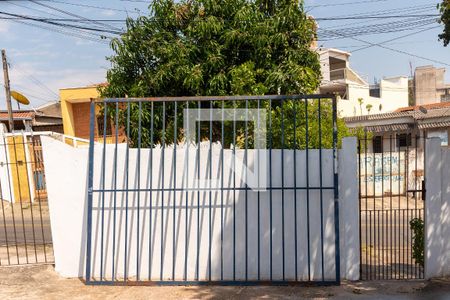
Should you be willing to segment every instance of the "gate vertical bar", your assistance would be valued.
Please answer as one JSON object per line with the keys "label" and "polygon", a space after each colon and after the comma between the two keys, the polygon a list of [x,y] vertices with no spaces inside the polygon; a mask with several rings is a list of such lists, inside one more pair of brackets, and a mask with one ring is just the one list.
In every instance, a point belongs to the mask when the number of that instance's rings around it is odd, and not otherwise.
{"label": "gate vertical bar", "polygon": [[[117,224],[116,225],[117,214],[117,180],[118,172],[117,168],[118,168],[117,164],[118,154],[118,129],[119,125],[118,118],[118,102],[116,102],[115,109],[115,124],[114,147],[114,166],[113,164],[114,172],[114,182],[113,205],[113,231],[112,254],[112,258],[111,256],[112,264],[112,281],[115,282],[116,267],[115,263],[116,245],[116,230]],[[139,273],[137,269],[137,278],[139,278]],[[138,213],[138,219],[139,221],[139,213]],[[140,211],[138,206],[138,212]],[[137,226],[139,228],[139,222]]]}
{"label": "gate vertical bar", "polygon": [[[137,223],[136,230],[137,228],[136,241],[136,277],[139,282],[140,276],[140,217],[140,197],[141,191],[140,193],[141,170],[141,150],[142,128],[142,103],[140,100],[138,103],[138,141],[137,164],[137,190],[138,188],[137,195]],[[116,108],[116,133],[115,144],[117,149],[118,129],[118,102]],[[115,185],[117,181],[115,178]],[[117,170],[117,165],[115,169]]]}
{"label": "gate vertical bar", "polygon": [[321,261],[321,277],[323,282],[325,280],[324,267],[324,236],[323,213],[323,177],[322,144],[322,127],[321,104],[321,97],[318,100],[318,123],[319,145],[319,182],[320,188],[319,192],[320,198],[320,244],[321,251],[320,249]]}
{"label": "gate vertical bar", "polygon": [[[269,179],[269,213],[270,217],[269,218],[270,230],[269,239],[270,241],[269,246],[270,274],[270,280],[274,279],[273,278],[273,246],[272,248],[273,242],[273,220],[272,211],[273,205],[272,200],[273,202],[272,195],[272,176],[270,176]],[[272,101],[273,100],[269,99],[269,142],[270,146],[269,153],[269,174],[272,174],[272,152],[273,144],[272,121]]]}
{"label": "gate vertical bar", "polygon": [[177,188],[177,160],[176,162],[177,154],[177,116],[177,102],[175,102],[174,105],[174,133],[173,141],[174,145],[173,154],[173,171],[174,169],[173,178],[173,199],[172,224],[173,230],[172,235],[172,279],[174,282],[175,278],[176,256],[176,210]]}
{"label": "gate vertical bar", "polygon": [[284,142],[285,144],[284,137],[284,102],[282,98],[281,100],[281,155],[281,184],[282,188],[281,193],[281,213],[282,217],[281,221],[282,233],[282,275],[283,280],[285,280],[285,223],[285,209],[284,176]]}
{"label": "gate vertical bar", "polygon": [[294,210],[294,240],[295,246],[294,244],[295,262],[294,260],[295,268],[295,280],[298,281],[298,247],[297,212],[297,140],[296,142],[297,122],[296,118],[297,112],[297,101],[294,100],[293,104],[294,110],[294,114],[293,119],[294,123],[293,128],[294,129],[293,136],[294,143],[293,147],[294,151],[293,155],[294,173]]}
{"label": "gate vertical bar", "polygon": [[92,233],[92,219],[93,197],[93,188],[94,154],[94,135],[95,125],[94,121],[95,115],[95,103],[91,98],[90,107],[90,134],[89,145],[88,172],[88,186],[87,221],[87,237],[86,260],[86,268],[85,272],[86,283],[89,284],[91,283],[91,257],[92,247],[91,243]]}
{"label": "gate vertical bar", "polygon": [[210,117],[209,124],[209,172],[208,176],[209,180],[209,189],[208,222],[209,228],[208,235],[209,233],[208,244],[208,278],[211,282],[212,270],[212,256],[211,258],[212,252],[212,193],[211,189],[212,179],[212,149],[213,145],[212,141],[213,137],[212,130],[212,117],[213,103],[214,102],[210,101],[209,114],[210,112],[209,119]]}
{"label": "gate vertical bar", "polygon": [[[125,162],[125,175],[126,177],[125,188],[127,191],[125,197],[126,197],[125,210],[125,231],[124,252],[124,282],[128,281],[127,280],[127,271],[128,251],[127,247],[128,243],[128,220],[129,198],[129,192],[128,194],[129,186],[129,147],[130,127],[130,104],[128,101],[127,106],[126,131],[127,137],[126,143],[127,142]],[[149,278],[150,280],[150,275]]]}
{"label": "gate vertical bar", "polygon": [[[233,280],[236,280],[236,172],[233,172],[233,227]],[[233,102],[233,163],[233,170],[236,170],[236,102]]]}
{"label": "gate vertical bar", "polygon": [[[104,248],[104,225],[105,207],[104,202],[105,204],[105,193],[106,185],[105,187],[106,177],[106,169],[105,171],[106,165],[106,139],[107,117],[107,111],[108,107],[107,103],[104,103],[104,108],[103,138],[102,145],[103,143],[102,154],[102,166],[101,164],[102,172],[101,179],[102,183],[101,202],[101,229],[100,262],[100,279],[103,280],[104,276],[103,272],[104,272],[103,252]],[[95,114],[95,108],[93,113]],[[94,117],[94,123],[95,121],[95,116]],[[94,126],[95,129],[95,123]]]}
{"label": "gate vertical bar", "polygon": [[[149,215],[149,270],[149,280],[151,280],[153,263],[152,239],[153,209],[153,159],[154,137],[154,104],[155,103],[151,102],[150,125],[150,168],[150,192]],[[155,209],[155,223],[157,218],[157,209]]]}
{"label": "gate vertical bar", "polygon": [[362,179],[361,173],[362,175],[361,159],[362,155],[361,150],[361,140],[362,139],[358,138],[358,158],[357,156],[358,162],[358,178],[359,200],[358,202],[359,206],[359,232],[360,260],[360,266],[359,270],[360,278],[363,279],[363,274],[362,269],[363,259],[362,248],[363,250],[362,244],[363,246],[362,235],[362,218],[363,212],[361,202],[362,204],[362,182],[361,177]]}
{"label": "gate vertical bar", "polygon": [[[257,255],[258,273],[257,277],[259,281],[261,278],[261,274],[260,270],[261,264],[261,236],[260,238],[261,232],[261,205],[260,192],[261,186],[260,179],[260,175],[259,166],[258,168],[258,172],[257,176],[258,176],[257,180],[258,178],[257,205],[257,229],[258,227],[257,234]],[[257,118],[257,125],[258,131],[260,128],[260,99],[258,99],[257,102],[258,115]],[[257,149],[258,160],[257,164],[260,165],[260,149]]]}
{"label": "gate vertical bar", "polygon": [[245,254],[245,279],[247,282],[248,278],[248,258],[249,254],[248,247],[248,171],[247,173],[248,166],[248,100],[245,100],[245,150],[244,154],[245,158],[245,166],[247,169],[245,169]]}
{"label": "gate vertical bar", "polygon": [[197,232],[196,257],[196,277],[195,275],[196,280],[199,280],[199,263],[200,255],[199,251],[200,247],[200,151],[201,135],[200,110],[201,106],[201,102],[199,100],[197,103],[198,112],[198,116],[197,137],[197,189],[198,187],[197,194],[197,229],[196,234]]}
{"label": "gate vertical bar", "polygon": [[[39,262],[38,261],[37,249],[36,240],[36,234],[34,218],[33,209],[33,199],[32,190],[30,184],[28,184],[28,192],[30,197],[29,202],[30,200],[30,212],[31,216],[32,232],[33,241],[35,257],[35,263]],[[23,153],[25,161],[25,167],[27,168],[26,173],[26,178],[28,183],[30,183],[29,173],[28,170],[27,155],[27,151],[26,147],[28,146],[26,134],[22,133],[23,151]],[[31,162],[29,163],[33,164],[35,159],[31,158]]]}
{"label": "gate vertical bar", "polygon": [[334,187],[334,213],[335,235],[335,263],[336,273],[335,277],[338,284],[340,284],[341,280],[340,269],[340,239],[339,216],[339,185],[338,170],[337,145],[338,134],[337,119],[337,104],[336,98],[334,95],[332,98],[332,111],[333,133],[333,155]]}
{"label": "gate vertical bar", "polygon": [[[188,238],[187,240],[188,232],[188,218],[189,216],[188,211],[189,204],[188,206],[189,196],[189,170],[188,172],[189,166],[189,145],[191,142],[191,136],[185,138],[185,163],[184,161],[185,167],[185,181],[184,179],[185,185],[185,245],[184,250],[185,254],[184,265],[184,280],[187,281],[187,276],[188,254]],[[186,101],[186,105],[185,116],[189,116],[189,101]],[[184,117],[184,121],[186,125],[185,127],[189,129],[189,117]],[[181,203],[180,206],[181,208]]]}
{"label": "gate vertical bar", "polygon": [[161,261],[160,262],[160,280],[163,281],[164,260],[165,256],[164,255],[164,209],[165,177],[165,149],[166,119],[165,120],[166,114],[166,103],[164,100],[162,103],[162,148],[161,157],[162,157],[161,161],[162,165],[161,188],[161,210],[160,208],[161,214],[161,245],[160,252],[161,250],[160,257]]}
{"label": "gate vertical bar", "polygon": [[305,168],[306,176],[306,203],[307,209],[306,214],[307,236],[307,247],[308,269],[308,280],[311,281],[311,271],[310,238],[310,221],[309,223],[310,217],[309,215],[310,211],[310,193],[309,170],[309,133],[308,110],[308,103],[309,103],[307,98],[305,98],[305,142],[306,170]]}
{"label": "gate vertical bar", "polygon": [[222,281],[223,279],[223,246],[224,236],[223,232],[224,224],[224,206],[223,208],[224,200],[224,149],[225,145],[224,140],[224,113],[225,103],[223,100],[221,110],[221,116],[222,120],[221,125],[221,174],[221,200],[220,207],[221,229],[221,233],[220,237],[221,241],[220,246],[220,265],[221,273],[220,277]]}

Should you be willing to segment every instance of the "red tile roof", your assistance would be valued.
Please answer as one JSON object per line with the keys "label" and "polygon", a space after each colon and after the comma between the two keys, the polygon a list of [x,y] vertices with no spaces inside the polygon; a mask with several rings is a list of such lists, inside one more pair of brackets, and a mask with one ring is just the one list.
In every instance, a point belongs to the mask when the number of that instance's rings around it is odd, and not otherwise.
{"label": "red tile roof", "polygon": [[420,106],[421,107],[428,109],[432,109],[445,108],[450,107],[450,102],[441,102],[437,103],[434,103],[422,105],[411,106],[399,108],[394,112],[400,112],[411,111],[418,110]]}
{"label": "red tile roof", "polygon": [[[32,120],[35,114],[35,112],[33,111],[16,111],[14,112],[13,113],[13,119],[18,120],[22,120],[26,119],[28,120]],[[0,111],[0,120],[8,120],[8,113],[5,111]]]}

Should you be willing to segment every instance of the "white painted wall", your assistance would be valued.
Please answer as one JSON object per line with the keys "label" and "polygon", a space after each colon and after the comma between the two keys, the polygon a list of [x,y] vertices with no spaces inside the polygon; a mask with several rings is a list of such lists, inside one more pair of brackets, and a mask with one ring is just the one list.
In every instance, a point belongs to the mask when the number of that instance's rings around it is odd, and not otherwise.
{"label": "white painted wall", "polygon": [[[110,193],[94,193],[92,271],[94,277],[99,277],[101,258],[105,267],[103,272],[107,278],[111,277],[114,250],[114,272],[119,279],[124,275],[125,240],[128,254],[127,273],[129,277],[135,276],[138,268],[141,279],[163,280],[172,279],[183,280],[195,280],[198,262],[198,279],[207,280],[210,267],[212,280],[221,279],[220,241],[223,236],[223,279],[233,279],[233,263],[236,268],[236,280],[245,280],[245,191],[235,190],[237,200],[233,201],[233,192],[224,192],[224,199],[219,192],[211,192],[211,203],[208,192],[201,192],[199,200],[196,192],[188,192],[190,196],[186,215],[186,192],[181,190],[174,195],[170,192],[128,192],[128,215],[126,211],[127,194],[122,192]],[[51,138],[42,137],[51,222],[55,256],[55,269],[64,277],[82,277],[84,272],[86,230],[87,170],[88,155],[87,148],[73,148]],[[341,273],[344,278],[355,280],[359,278],[358,199],[356,153],[356,139],[346,139],[339,153],[340,193]],[[150,160],[150,149],[142,149],[140,160],[140,180],[137,179],[137,149],[130,149],[128,187],[133,189],[150,187],[157,188],[162,186],[162,152],[159,148],[152,151],[153,160]],[[333,190],[323,191],[324,265],[324,278],[332,280],[335,274],[334,219]],[[310,268],[312,279],[321,279],[320,208],[320,192],[310,191]],[[295,280],[294,192],[286,190],[284,194],[285,264],[285,275],[287,280]],[[173,151],[167,148],[164,153],[164,187],[172,186],[175,178],[170,175],[177,174],[176,187],[185,187],[188,178],[189,185],[194,185],[196,158],[184,164],[185,151],[179,147],[177,151],[177,172],[173,172]],[[281,191],[272,191],[272,242],[273,280],[282,279],[282,199]],[[298,266],[297,275],[300,280],[308,280],[306,213],[306,192],[299,190],[297,194],[297,256]],[[270,259],[269,192],[260,191],[260,269],[261,279],[269,279]],[[258,246],[257,216],[258,192],[248,191],[248,280],[256,279]],[[114,145],[106,145],[106,189],[112,188],[123,189],[127,186],[125,162],[126,147],[120,144],[117,150],[117,182],[114,176],[113,158],[115,154]],[[331,186],[333,181],[332,150],[323,150],[323,186]],[[318,150],[311,150],[309,154],[310,172],[309,176],[310,186],[319,186]],[[281,150],[273,150],[272,155],[272,186],[281,186]],[[293,187],[293,150],[284,150],[285,186]],[[95,145],[95,159],[94,190],[102,186],[101,173],[102,145]],[[297,186],[306,186],[305,165],[305,151],[297,151]],[[212,151],[212,177],[220,178],[220,150],[217,144]],[[208,169],[208,148],[202,148],[200,156],[201,177],[205,178]],[[224,187],[233,187],[233,173],[225,168]],[[233,224],[234,220],[236,231],[236,262],[233,262]],[[209,265],[209,222],[211,218],[211,265]],[[242,168],[238,168],[236,184],[241,187]],[[224,150],[225,161],[231,161],[231,150]],[[104,215],[99,207],[103,200],[105,204]],[[249,149],[249,164],[255,154]],[[244,150],[237,152],[237,157],[243,157]],[[104,233],[101,239],[102,217]],[[201,222],[197,232],[197,217]],[[185,231],[190,236],[186,244]],[[116,213],[111,209],[116,202]],[[237,217],[233,220],[233,208]],[[221,225],[221,211],[223,216],[223,225]],[[101,256],[102,239],[104,251]],[[140,258],[137,267],[137,254]],[[187,274],[184,270],[186,260]],[[115,231],[116,240],[112,240]]]}
{"label": "white painted wall", "polygon": [[446,276],[450,276],[450,150],[446,147],[441,147],[441,142],[439,138],[432,138],[427,140],[426,147],[426,180],[425,225],[425,277],[428,278]]}
{"label": "white painted wall", "polygon": [[[396,77],[392,78],[388,78],[380,80],[380,97],[371,97],[369,93],[369,86],[349,82],[347,88],[348,94],[346,99],[340,99],[337,104],[337,110],[340,117],[349,117],[369,114],[367,110],[366,105],[371,104],[372,106],[370,114],[377,114],[382,113],[391,112],[399,108],[408,106],[408,77]],[[362,106],[359,105],[358,98],[363,98],[363,102]],[[380,103],[381,105],[381,111],[380,108]]]}

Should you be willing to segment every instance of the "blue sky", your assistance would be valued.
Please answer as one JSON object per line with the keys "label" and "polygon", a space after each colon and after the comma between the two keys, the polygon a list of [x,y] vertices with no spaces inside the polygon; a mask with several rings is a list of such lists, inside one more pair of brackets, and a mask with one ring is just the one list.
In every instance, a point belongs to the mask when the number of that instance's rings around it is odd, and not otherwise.
{"label": "blue sky", "polygon": [[[104,58],[112,53],[108,45],[97,38],[93,41],[67,32],[63,34],[9,20],[0,20],[0,48],[5,49],[11,64],[10,73],[11,85],[13,89],[23,92],[31,101],[32,106],[36,107],[48,101],[56,100],[59,88],[87,85],[105,81],[105,74],[109,64]],[[418,31],[437,26],[437,24],[424,24],[420,20],[416,26],[411,25],[410,30],[398,32],[345,37],[341,33],[337,38],[331,39],[319,35],[319,44],[325,47],[333,47],[348,51],[354,50],[371,43],[378,43],[388,40],[393,40],[383,46],[444,63],[431,62],[424,59],[373,46],[353,53],[350,60],[352,68],[370,80],[387,76],[410,75],[410,63],[413,67],[430,64],[443,67],[450,63],[450,46],[446,48],[436,39],[441,28],[430,29],[417,34]],[[75,18],[45,5],[90,19],[124,19],[127,15],[133,17],[146,13],[148,4],[141,0],[85,0],[81,1],[69,0],[57,0],[33,2],[17,0],[13,1],[0,1],[0,12],[48,18]],[[332,1],[306,0],[305,5],[310,14],[316,18],[337,17],[368,13],[372,14],[381,13],[388,15],[423,14],[437,14],[435,7],[437,0],[346,0]],[[322,32],[333,33],[340,28],[347,28],[364,26],[369,29],[377,28],[381,25],[394,28],[402,26],[389,23],[397,21],[385,19],[364,20],[319,21],[319,27]],[[3,89],[0,93],[0,107],[4,107]],[[122,27],[124,23],[108,23],[115,27]],[[450,67],[446,78],[450,83]],[[396,37],[412,34],[400,39]]]}

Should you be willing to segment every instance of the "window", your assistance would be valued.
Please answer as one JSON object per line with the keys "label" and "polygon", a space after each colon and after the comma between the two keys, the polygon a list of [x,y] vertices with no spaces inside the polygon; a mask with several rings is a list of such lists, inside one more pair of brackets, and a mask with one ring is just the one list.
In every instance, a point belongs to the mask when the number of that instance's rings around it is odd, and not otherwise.
{"label": "window", "polygon": [[[108,117],[107,121],[106,119],[106,129],[105,127],[104,120],[104,116],[98,116],[97,119],[98,134],[99,136],[103,136],[104,132],[106,136],[111,136],[112,134],[111,122]],[[105,132],[104,131],[105,129]]]}
{"label": "window", "polygon": [[32,173],[34,173],[34,177],[35,187],[36,190],[45,190],[46,188],[45,184],[45,180],[44,171],[40,170],[36,170]]}
{"label": "window", "polygon": [[430,139],[432,137],[437,137],[441,139],[441,146],[448,146],[448,131],[446,130],[438,130],[436,131],[428,131],[427,135]]}
{"label": "window", "polygon": [[377,87],[370,87],[369,92],[370,97],[375,97],[380,98],[380,90],[379,86]]}
{"label": "window", "polygon": [[382,153],[383,151],[383,137],[381,136],[377,136],[372,139],[373,146],[373,152],[376,153]]}
{"label": "window", "polygon": [[397,147],[408,147],[412,145],[411,140],[411,134],[398,134],[397,137]]}

